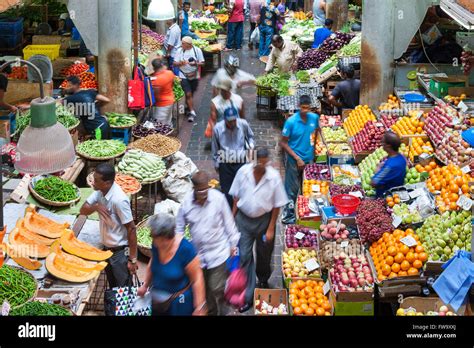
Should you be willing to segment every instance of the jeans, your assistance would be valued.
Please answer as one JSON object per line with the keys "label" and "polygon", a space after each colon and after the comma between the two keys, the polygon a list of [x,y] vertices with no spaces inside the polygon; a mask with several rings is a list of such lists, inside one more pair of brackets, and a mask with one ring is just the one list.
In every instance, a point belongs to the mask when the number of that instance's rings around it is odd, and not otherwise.
{"label": "jeans", "polygon": [[223,264],[214,268],[210,269],[203,269],[203,272],[205,284],[206,298],[208,313],[209,316],[215,316],[219,315],[222,316],[226,315],[228,311],[228,307],[224,298],[224,294],[226,282],[228,277],[228,272],[226,263],[224,262]]}
{"label": "jeans", "polygon": [[228,31],[227,42],[226,47],[229,49],[241,49],[242,45],[243,35],[243,22],[231,22],[233,23],[228,23]]}
{"label": "jeans", "polygon": [[286,155],[285,172],[285,183],[284,181],[285,190],[290,201],[291,202],[295,202],[301,185],[301,173],[298,169],[295,159],[288,155]]}
{"label": "jeans", "polygon": [[[275,240],[275,237],[272,242],[264,242],[262,238],[266,234],[271,218],[272,212],[268,213],[256,218],[251,218],[239,211],[235,219],[236,225],[241,234],[239,243],[241,267],[245,269],[247,274],[247,286],[245,296],[245,302],[250,305],[253,301],[254,292],[256,285],[256,277],[261,282],[267,282],[271,275],[272,271],[271,263]],[[253,252],[253,247],[256,241],[256,262],[254,261]]]}
{"label": "jeans", "polygon": [[260,38],[259,53],[259,57],[265,56],[269,56],[270,54],[270,47],[273,34],[274,36],[274,31],[273,27],[265,26],[260,26]]}

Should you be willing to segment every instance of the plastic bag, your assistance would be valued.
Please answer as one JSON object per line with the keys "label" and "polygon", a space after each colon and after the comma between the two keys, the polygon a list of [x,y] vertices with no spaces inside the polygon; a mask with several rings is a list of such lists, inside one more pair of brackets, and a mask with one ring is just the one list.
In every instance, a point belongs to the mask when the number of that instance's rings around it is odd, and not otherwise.
{"label": "plastic bag", "polygon": [[252,33],[250,39],[250,41],[256,44],[258,44],[260,40],[260,32],[259,27],[256,27]]}
{"label": "plastic bag", "polygon": [[167,199],[163,201],[156,204],[154,209],[154,213],[155,215],[159,213],[165,213],[170,214],[174,216],[177,216],[178,211],[180,207],[180,204],[170,199]]}
{"label": "plastic bag", "polygon": [[245,270],[240,268],[233,271],[230,275],[226,283],[224,295],[225,300],[231,305],[237,308],[242,307],[245,303],[245,297],[247,282],[247,276]]}

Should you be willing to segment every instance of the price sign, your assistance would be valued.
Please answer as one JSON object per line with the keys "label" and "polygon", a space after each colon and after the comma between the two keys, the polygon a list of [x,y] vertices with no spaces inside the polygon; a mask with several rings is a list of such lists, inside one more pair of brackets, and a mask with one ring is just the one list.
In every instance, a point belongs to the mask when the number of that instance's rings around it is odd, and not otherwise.
{"label": "price sign", "polygon": [[463,113],[464,113],[468,111],[468,106],[462,101],[461,100],[458,104],[458,106]]}
{"label": "price sign", "polygon": [[448,227],[447,232],[449,235],[452,233],[452,229],[450,228],[449,229]]}
{"label": "price sign", "polygon": [[143,127],[150,129],[155,129],[155,127],[153,123],[149,121],[146,121],[143,125]]}
{"label": "price sign", "polygon": [[320,268],[320,266],[316,260],[315,258],[312,258],[305,262],[305,266],[308,271],[311,272],[315,270]]}
{"label": "price sign", "polygon": [[431,157],[431,155],[426,153],[423,153],[419,155],[420,159],[425,160],[423,159],[427,159]]}
{"label": "price sign", "polygon": [[417,203],[416,201],[414,202],[409,206],[409,210],[412,212],[416,212],[417,210]]}
{"label": "price sign", "polygon": [[402,218],[398,217],[400,216],[394,215],[393,214],[393,219],[392,224],[396,229],[402,222]]}
{"label": "price sign", "polygon": [[375,126],[380,127],[384,127],[383,123],[379,122],[378,121],[375,125]]}
{"label": "price sign", "polygon": [[356,191],[354,192],[349,192],[349,195],[352,195],[359,198],[363,198],[363,196],[361,192],[360,191]]}
{"label": "price sign", "polygon": [[320,204],[324,204],[324,200],[321,198],[317,198],[317,202]]}
{"label": "price sign", "polygon": [[348,186],[352,184],[350,182],[349,179],[343,179],[342,182],[342,184]]}
{"label": "price sign", "polygon": [[465,174],[469,173],[471,171],[470,166],[467,165],[465,166],[462,168],[461,167],[461,171]]}
{"label": "price sign", "polygon": [[329,122],[329,126],[335,126],[336,122],[337,121],[333,118],[330,118],[328,124]]}
{"label": "price sign", "polygon": [[419,188],[417,188],[417,189],[409,193],[409,195],[411,198],[415,198],[423,194],[423,190]]}
{"label": "price sign", "polygon": [[1,315],[4,316],[8,316],[11,307],[7,300],[5,300],[2,305]]}
{"label": "price sign", "polygon": [[460,122],[459,118],[453,118],[452,123],[454,125],[458,125]]}
{"label": "price sign", "polygon": [[426,151],[430,151],[433,149],[431,147],[427,146],[422,146],[422,149]]}
{"label": "price sign", "polygon": [[342,241],[341,244],[341,248],[345,248],[349,245],[349,241],[345,240],[347,241]]}
{"label": "price sign", "polygon": [[417,241],[411,236],[408,236],[401,239],[400,240],[402,243],[409,247],[415,246],[417,245]]}
{"label": "price sign", "polygon": [[465,210],[470,210],[474,202],[472,200],[467,197],[463,195],[458,199],[457,204],[460,207]]}
{"label": "price sign", "polygon": [[315,192],[320,192],[320,185],[312,185],[312,191]]}
{"label": "price sign", "polygon": [[320,172],[320,174],[323,174],[328,172],[328,169],[322,169]]}
{"label": "price sign", "polygon": [[297,232],[295,235],[295,238],[299,240],[300,240],[304,238],[305,234],[301,232]]}
{"label": "price sign", "polygon": [[325,296],[330,290],[330,284],[328,280],[324,285],[323,288],[323,292]]}
{"label": "price sign", "polygon": [[211,13],[211,11],[207,10],[205,12],[206,16],[209,16]]}

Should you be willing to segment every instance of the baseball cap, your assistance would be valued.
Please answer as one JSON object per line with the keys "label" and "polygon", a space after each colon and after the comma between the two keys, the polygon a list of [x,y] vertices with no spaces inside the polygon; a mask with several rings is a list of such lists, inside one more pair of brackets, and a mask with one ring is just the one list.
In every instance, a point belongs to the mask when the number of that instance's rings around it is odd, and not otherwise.
{"label": "baseball cap", "polygon": [[238,110],[234,107],[229,107],[225,109],[224,113],[224,117],[225,121],[233,121],[237,119],[238,117]]}

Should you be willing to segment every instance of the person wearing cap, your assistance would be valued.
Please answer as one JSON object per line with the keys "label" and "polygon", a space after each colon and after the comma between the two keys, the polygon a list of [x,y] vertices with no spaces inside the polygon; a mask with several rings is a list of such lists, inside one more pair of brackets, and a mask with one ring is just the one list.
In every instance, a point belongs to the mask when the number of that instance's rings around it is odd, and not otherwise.
{"label": "person wearing cap", "polygon": [[286,41],[279,35],[274,35],[272,39],[272,48],[265,70],[266,74],[270,72],[277,66],[279,70],[284,73],[297,69],[297,64],[298,58],[302,56],[303,52],[299,45],[290,41]]}
{"label": "person wearing cap", "polygon": [[314,158],[314,143],[312,138],[319,126],[319,115],[311,112],[311,98],[307,95],[302,95],[299,102],[300,106],[300,110],[286,120],[282,131],[282,135],[280,145],[286,154],[285,159],[285,189],[289,199],[282,222],[286,224],[291,224],[295,223],[294,204],[301,186],[301,178],[304,167],[312,162]]}
{"label": "person wearing cap", "polygon": [[314,35],[314,41],[312,47],[313,48],[319,48],[322,43],[330,36],[334,33],[331,30],[331,29],[333,25],[333,20],[331,19],[326,19],[323,27],[316,29]]}
{"label": "person wearing cap", "polygon": [[216,124],[213,130],[211,149],[215,168],[219,175],[221,187],[221,191],[225,194],[230,207],[233,207],[233,199],[229,192],[236,174],[241,167],[247,162],[248,152],[251,152],[254,147],[254,134],[247,121],[244,119],[239,118],[238,110],[234,107],[230,107],[225,110],[224,115],[224,119]]}
{"label": "person wearing cap", "polygon": [[[250,308],[253,301],[254,291],[257,284],[256,280],[258,276],[258,288],[269,288],[268,281],[272,273],[271,262],[275,239],[276,222],[281,208],[287,204],[288,200],[279,172],[271,166],[269,151],[265,148],[258,148],[256,152],[257,162],[244,165],[237,173],[229,193],[234,198],[233,205],[233,211],[238,229],[241,234],[240,243],[240,262],[247,274],[247,286],[245,296],[245,305],[238,310],[243,313]],[[256,242],[256,265],[253,256],[253,247]]]}
{"label": "person wearing cap", "polygon": [[219,94],[211,100],[211,104],[210,119],[213,126],[218,122],[224,119],[224,115],[226,110],[233,107],[237,109],[239,118],[245,118],[245,115],[243,99],[239,95],[232,92],[232,86],[233,88],[232,80],[229,78],[221,81],[217,86]]}
{"label": "person wearing cap", "polygon": [[224,64],[224,68],[219,68],[216,72],[214,76],[211,81],[211,85],[213,86],[213,96],[218,95],[219,91],[218,85],[220,84],[222,80],[231,79],[232,83],[232,93],[238,93],[238,91],[241,87],[249,85],[254,85],[256,81],[255,76],[244,71],[239,68],[240,63],[238,58],[230,54],[226,59]]}
{"label": "person wearing cap", "polygon": [[339,108],[346,109],[353,109],[360,104],[360,87],[361,83],[359,79],[354,79],[354,68],[350,65],[343,65],[339,67],[340,74],[343,79],[343,81],[337,84],[329,97],[329,102],[333,105]]}
{"label": "person wearing cap", "polygon": [[194,111],[193,96],[198,87],[200,75],[200,67],[204,65],[205,62],[202,50],[198,47],[193,46],[193,42],[191,37],[187,36],[181,40],[181,46],[177,51],[174,57],[174,65],[179,71],[179,76],[181,79],[181,85],[185,93],[186,103],[188,110],[188,122],[194,122],[197,113]]}

